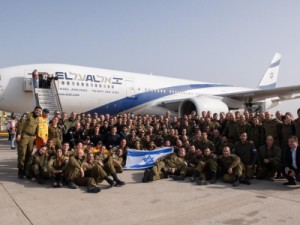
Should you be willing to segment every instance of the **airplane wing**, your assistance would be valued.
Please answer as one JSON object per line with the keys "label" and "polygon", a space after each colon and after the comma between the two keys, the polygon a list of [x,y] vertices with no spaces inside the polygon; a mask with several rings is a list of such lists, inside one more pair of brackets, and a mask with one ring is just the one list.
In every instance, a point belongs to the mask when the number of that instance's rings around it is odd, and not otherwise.
{"label": "airplane wing", "polygon": [[278,102],[279,101],[284,100],[288,100],[298,98],[300,97],[296,95],[298,94],[300,95],[300,85],[294,85],[296,86],[280,87],[271,89],[263,90],[256,89],[248,91],[232,93],[218,95],[218,96],[223,97],[227,97],[236,100],[240,101],[244,101],[246,99],[252,98],[253,101],[259,101],[264,100],[270,98],[279,98]]}

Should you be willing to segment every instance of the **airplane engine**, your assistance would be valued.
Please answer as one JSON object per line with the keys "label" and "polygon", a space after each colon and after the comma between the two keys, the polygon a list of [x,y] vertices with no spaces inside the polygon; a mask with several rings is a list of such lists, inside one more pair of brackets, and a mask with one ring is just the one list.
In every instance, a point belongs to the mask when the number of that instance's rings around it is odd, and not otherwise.
{"label": "airplane engine", "polygon": [[178,111],[180,116],[187,114],[190,114],[192,111],[196,111],[197,115],[201,115],[202,111],[209,111],[212,113],[228,112],[228,106],[223,102],[220,99],[209,96],[200,96],[193,98],[187,99],[181,102],[179,106],[179,111]]}

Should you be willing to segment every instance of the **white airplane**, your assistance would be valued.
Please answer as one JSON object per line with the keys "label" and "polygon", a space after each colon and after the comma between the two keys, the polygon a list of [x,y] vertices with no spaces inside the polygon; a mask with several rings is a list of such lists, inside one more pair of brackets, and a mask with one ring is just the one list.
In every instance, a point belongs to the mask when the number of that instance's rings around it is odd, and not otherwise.
{"label": "white airplane", "polygon": [[[100,114],[113,114],[131,112],[142,114],[162,114],[169,110],[171,113],[181,115],[190,113],[195,110],[199,115],[202,111],[209,111],[218,113],[236,109],[244,109],[247,107],[256,106],[256,109],[266,110],[278,105],[279,101],[299,98],[295,94],[300,93],[300,85],[276,88],[281,55],[276,53],[270,65],[256,89],[245,88],[215,83],[202,82],[182,79],[102,69],[70,65],[58,64],[36,64],[11,67],[0,69],[0,110],[5,111],[19,113],[31,111],[34,106],[38,104],[44,108],[48,108],[52,111],[57,110],[64,111],[69,113],[73,111],[80,112],[96,112]],[[58,78],[52,81],[51,89],[33,88],[32,81],[32,72],[36,69],[40,74],[47,73]]]}

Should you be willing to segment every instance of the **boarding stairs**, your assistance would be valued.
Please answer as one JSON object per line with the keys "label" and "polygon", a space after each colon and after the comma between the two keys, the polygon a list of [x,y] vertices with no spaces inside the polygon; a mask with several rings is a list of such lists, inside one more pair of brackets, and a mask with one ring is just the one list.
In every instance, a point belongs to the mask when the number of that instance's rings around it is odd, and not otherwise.
{"label": "boarding stairs", "polygon": [[49,116],[50,117],[52,117],[54,115],[54,111],[58,110],[58,111],[62,112],[62,109],[56,86],[56,82],[54,79],[51,83],[51,87],[49,89],[43,88],[34,88],[34,96],[36,105],[38,105],[42,107],[43,109],[46,108],[50,111]]}

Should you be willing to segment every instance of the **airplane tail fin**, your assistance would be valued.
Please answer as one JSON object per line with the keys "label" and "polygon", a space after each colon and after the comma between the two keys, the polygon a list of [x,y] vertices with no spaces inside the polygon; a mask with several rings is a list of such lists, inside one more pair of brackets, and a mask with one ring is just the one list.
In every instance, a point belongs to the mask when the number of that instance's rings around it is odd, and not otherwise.
{"label": "airplane tail fin", "polygon": [[276,86],[279,71],[279,67],[281,58],[281,54],[277,53],[276,53],[269,67],[264,75],[257,88],[262,90],[275,88]]}

